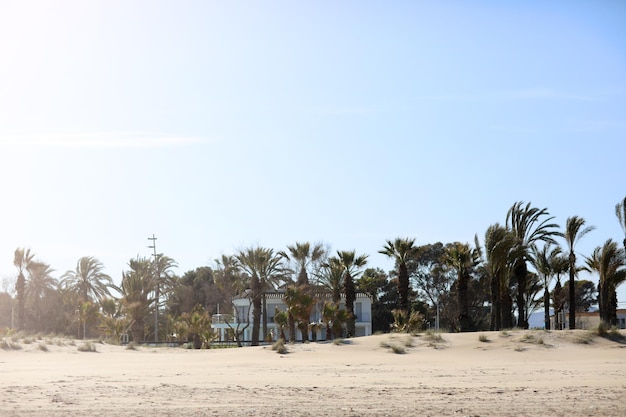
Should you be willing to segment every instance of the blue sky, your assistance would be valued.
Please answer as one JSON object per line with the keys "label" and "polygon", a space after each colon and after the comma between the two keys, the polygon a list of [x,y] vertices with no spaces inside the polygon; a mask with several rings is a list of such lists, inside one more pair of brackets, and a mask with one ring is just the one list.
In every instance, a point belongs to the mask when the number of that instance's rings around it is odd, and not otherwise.
{"label": "blue sky", "polygon": [[[568,216],[579,215],[598,228],[579,242],[580,258],[611,237],[621,242],[624,236],[613,211],[616,203],[626,196],[624,165],[626,147],[626,3],[618,1],[493,2],[367,1],[322,2],[112,1],[3,1],[0,5],[0,171],[2,199],[0,222],[0,278],[14,278],[13,250],[27,246],[61,275],[82,256],[97,256],[117,283],[130,258],[150,255],[148,236],[157,235],[157,249],[178,261],[180,273],[210,263],[218,256],[255,244],[281,249],[298,241],[325,242],[334,250],[354,249],[370,256],[370,265],[390,269],[393,265],[377,252],[387,239],[408,235],[420,243],[482,240],[488,225],[504,222],[507,209],[518,200],[547,208],[562,226]],[[619,290],[620,306],[626,301],[626,287]]]}

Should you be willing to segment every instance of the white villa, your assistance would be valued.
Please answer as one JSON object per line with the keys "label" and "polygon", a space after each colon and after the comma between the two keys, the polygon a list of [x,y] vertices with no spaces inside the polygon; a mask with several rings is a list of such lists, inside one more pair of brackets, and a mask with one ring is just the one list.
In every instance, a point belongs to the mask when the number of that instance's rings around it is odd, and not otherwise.
{"label": "white villa", "polygon": [[[233,300],[234,310],[232,314],[213,314],[211,328],[217,333],[219,342],[233,341],[233,331],[243,331],[242,340],[250,343],[252,336],[252,304],[246,292]],[[372,301],[370,296],[364,293],[357,292],[354,307],[356,318],[355,328],[356,332],[355,336],[367,336],[372,334],[372,322],[371,311]],[[274,322],[274,316],[276,311],[286,311],[287,307],[283,299],[284,291],[278,291],[266,292],[267,318],[268,334],[275,342],[281,333],[278,327]],[[319,301],[313,309],[310,318],[310,323],[321,323],[321,312],[324,302],[331,299],[329,294]],[[323,324],[317,332],[317,341],[325,340],[326,330]],[[263,316],[261,312],[260,341],[268,339],[268,335],[263,335]],[[343,295],[340,301],[340,309],[345,309],[345,298]],[[297,329],[296,340],[302,340],[302,334]]]}

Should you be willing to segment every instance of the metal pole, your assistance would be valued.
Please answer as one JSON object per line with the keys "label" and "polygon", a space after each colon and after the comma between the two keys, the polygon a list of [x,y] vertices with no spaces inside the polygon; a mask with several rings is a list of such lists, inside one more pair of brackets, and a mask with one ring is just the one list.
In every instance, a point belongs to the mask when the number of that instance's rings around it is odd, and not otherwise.
{"label": "metal pole", "polygon": [[157,276],[158,272],[157,266],[157,262],[156,241],[157,239],[153,233],[153,236],[147,239],[152,241],[152,245],[148,247],[153,249],[154,263],[154,270],[156,282],[155,293],[155,311],[154,315],[155,327],[154,339],[155,343],[158,342],[158,319],[159,297],[159,283],[160,277]]}

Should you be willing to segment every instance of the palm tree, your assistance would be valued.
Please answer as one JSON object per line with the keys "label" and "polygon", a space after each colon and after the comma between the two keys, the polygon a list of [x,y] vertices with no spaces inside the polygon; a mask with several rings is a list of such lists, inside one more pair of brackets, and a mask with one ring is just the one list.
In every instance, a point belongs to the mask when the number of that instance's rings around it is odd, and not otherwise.
{"label": "palm tree", "polygon": [[102,263],[93,257],[83,257],[78,260],[75,271],[69,270],[62,275],[60,284],[62,288],[77,294],[81,303],[88,302],[95,302],[99,303],[110,294],[109,288],[115,288],[111,277],[103,272],[104,267]]}
{"label": "palm tree", "polygon": [[624,249],[626,250],[626,197],[624,197],[624,199],[617,204],[615,208],[616,215],[620,224],[625,236],[623,242]]}
{"label": "palm tree", "polygon": [[41,262],[31,262],[28,267],[29,278],[26,283],[25,292],[25,298],[33,305],[34,323],[38,330],[42,330],[43,320],[41,312],[41,300],[48,294],[55,290],[57,285],[57,280],[50,275],[55,271],[48,265]]}
{"label": "palm tree", "polygon": [[337,262],[341,267],[343,272],[345,299],[346,297],[346,307],[348,314],[347,329],[348,337],[355,336],[355,324],[354,303],[356,298],[356,294],[354,281],[362,272],[361,268],[363,268],[367,263],[367,255],[356,256],[356,251],[337,251],[337,256],[333,262]]}
{"label": "palm tree", "polygon": [[414,246],[415,239],[403,238],[396,238],[394,242],[387,240],[383,249],[378,252],[382,254],[394,259],[398,272],[398,291],[399,299],[398,308],[408,314],[410,312],[409,301],[409,275],[407,266],[407,262],[414,257],[417,252],[418,248]]}
{"label": "palm tree", "polygon": [[538,249],[536,245],[531,245],[531,255],[530,260],[543,283],[544,289],[543,301],[544,309],[544,330],[550,330],[550,299],[549,286],[550,282],[556,273],[555,269],[562,251],[558,245],[553,247],[550,243],[543,245],[542,249]]}
{"label": "palm tree", "polygon": [[313,308],[315,304],[313,297],[310,295],[305,286],[293,287],[295,286],[291,286],[286,289],[284,297],[285,304],[287,305],[289,315],[296,321],[301,332],[303,342],[308,341],[308,335],[309,319]]}
{"label": "palm tree", "polygon": [[31,253],[30,249],[18,248],[15,250],[13,263],[18,270],[18,275],[16,283],[16,293],[18,304],[18,316],[17,327],[20,331],[24,329],[25,321],[25,295],[26,281],[24,273],[33,261],[34,253]]}
{"label": "palm tree", "polygon": [[488,228],[485,234],[485,260],[483,266],[490,280],[491,306],[490,326],[491,330],[500,330],[504,323],[504,327],[511,327],[511,302],[504,303],[504,299],[510,299],[509,288],[510,273],[512,262],[518,254],[515,251],[517,247],[515,237],[511,231],[497,223]]}
{"label": "palm tree", "polygon": [[160,296],[162,292],[167,292],[171,287],[173,280],[173,276],[171,270],[172,269],[177,266],[177,263],[171,258],[162,254],[157,254],[153,260],[152,265],[154,273],[154,288],[155,294],[154,298],[155,302],[154,315],[154,325],[155,329],[154,334],[154,341],[158,343],[159,337],[158,316],[160,305]]}
{"label": "palm tree", "polygon": [[149,312],[149,307],[154,301],[151,297],[154,292],[155,287],[153,270],[150,260],[140,257],[129,261],[129,271],[123,272],[121,285],[118,289],[121,295],[122,310],[129,320],[131,333],[134,341],[138,343],[144,341],[145,327],[145,322]]}
{"label": "palm tree", "polygon": [[285,278],[289,271],[285,268],[283,263],[284,259],[283,255],[274,253],[273,249],[257,247],[250,247],[239,252],[236,256],[239,264],[244,271],[250,275],[250,298],[252,302],[253,312],[252,335],[252,346],[259,346],[260,334],[261,314],[263,314],[263,324],[264,338],[267,334],[267,315],[265,299],[265,294],[268,289],[274,288],[276,284]]}
{"label": "palm tree", "polygon": [[318,275],[318,282],[331,293],[332,302],[338,305],[340,301],[344,285],[344,268],[340,261],[337,257],[330,257],[327,261],[323,263],[322,267]]}
{"label": "palm tree", "polygon": [[296,283],[299,286],[309,284],[308,273],[308,268],[317,263],[323,258],[326,252],[322,244],[319,243],[312,246],[309,242],[301,243],[297,241],[295,245],[287,246],[289,252],[280,252],[281,255],[288,260],[292,260],[298,265],[298,271]]}
{"label": "palm tree", "polygon": [[550,216],[546,208],[542,209],[531,207],[531,203],[527,203],[525,207],[522,202],[516,202],[507,213],[506,220],[507,228],[512,231],[515,236],[517,241],[517,245],[520,249],[520,255],[517,257],[513,266],[513,275],[517,284],[516,302],[518,310],[518,326],[522,328],[528,328],[525,311],[526,299],[527,270],[526,261],[528,257],[529,249],[532,244],[541,241],[545,243],[549,243],[556,244],[554,237],[562,235],[557,230],[559,226],[554,223],[549,223],[555,218],[552,216],[545,218],[543,217]]}
{"label": "palm tree", "polygon": [[618,248],[617,243],[609,238],[602,247],[597,247],[592,254],[592,256],[586,259],[587,268],[584,268],[589,271],[594,271],[599,273],[599,299],[600,319],[607,324],[612,325],[617,325],[617,317],[616,312],[617,304],[616,287],[626,280],[626,269],[624,265],[626,258],[624,249]]}
{"label": "palm tree", "polygon": [[459,319],[460,331],[464,332],[471,330],[472,326],[471,320],[469,314],[469,308],[468,289],[472,271],[480,262],[480,252],[478,248],[478,244],[472,249],[468,243],[463,244],[456,241],[452,246],[446,248],[446,257],[445,262],[457,271],[457,288],[459,311]]}
{"label": "palm tree", "polygon": [[595,229],[595,226],[590,226],[584,227],[585,221],[582,217],[576,216],[571,216],[566,221],[566,226],[564,235],[569,251],[569,329],[575,329],[576,325],[575,278],[577,274],[576,261],[576,256],[574,251],[576,243],[584,236]]}

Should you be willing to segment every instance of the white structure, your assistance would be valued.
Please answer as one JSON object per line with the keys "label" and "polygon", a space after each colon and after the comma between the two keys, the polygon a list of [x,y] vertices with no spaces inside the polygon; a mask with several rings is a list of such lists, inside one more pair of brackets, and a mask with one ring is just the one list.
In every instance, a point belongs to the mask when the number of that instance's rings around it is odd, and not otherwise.
{"label": "white structure", "polygon": [[[234,309],[233,314],[217,314],[212,317],[212,329],[219,334],[218,341],[233,341],[232,335],[233,331],[241,333],[240,339],[247,342],[251,341],[252,329],[252,315],[253,309],[247,292],[233,300]],[[354,311],[356,318],[355,326],[356,336],[367,336],[372,334],[372,322],[371,311],[372,301],[370,296],[357,291],[354,306]],[[278,339],[280,331],[274,320],[274,316],[277,311],[286,311],[287,307],[284,301],[284,291],[274,291],[266,293],[267,316],[267,325],[269,336],[274,340]],[[310,323],[321,323],[321,313],[324,302],[332,300],[330,294],[324,294],[322,299],[317,302],[311,313]],[[317,332],[317,341],[325,340],[326,330],[323,324]],[[263,335],[263,315],[261,311],[260,341],[266,340],[268,335]],[[345,309],[345,296],[341,296],[339,309]],[[302,340],[302,334],[297,329],[296,340]]]}

